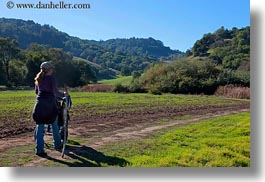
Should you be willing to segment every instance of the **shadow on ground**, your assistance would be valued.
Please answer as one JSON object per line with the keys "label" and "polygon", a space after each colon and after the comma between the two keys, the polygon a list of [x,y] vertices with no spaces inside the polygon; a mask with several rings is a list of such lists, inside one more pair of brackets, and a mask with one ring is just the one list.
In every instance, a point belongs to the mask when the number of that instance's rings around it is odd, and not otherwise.
{"label": "shadow on ground", "polygon": [[54,162],[63,164],[70,167],[96,167],[109,166],[124,167],[126,166],[130,163],[124,159],[116,157],[111,156],[107,156],[100,152],[90,147],[76,143],[76,145],[67,146],[66,153],[65,151],[65,156],[67,156],[67,158],[71,158],[72,163],[68,161],[63,159],[62,160],[51,157],[52,156],[47,156],[46,159]]}

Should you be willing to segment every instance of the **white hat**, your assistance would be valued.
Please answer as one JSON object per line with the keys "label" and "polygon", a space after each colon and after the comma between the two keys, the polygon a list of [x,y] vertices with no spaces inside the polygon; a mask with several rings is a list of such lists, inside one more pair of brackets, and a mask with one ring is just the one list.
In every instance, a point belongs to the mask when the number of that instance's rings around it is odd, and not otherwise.
{"label": "white hat", "polygon": [[51,62],[43,62],[40,66],[41,69],[49,69],[53,68],[53,64],[52,66]]}

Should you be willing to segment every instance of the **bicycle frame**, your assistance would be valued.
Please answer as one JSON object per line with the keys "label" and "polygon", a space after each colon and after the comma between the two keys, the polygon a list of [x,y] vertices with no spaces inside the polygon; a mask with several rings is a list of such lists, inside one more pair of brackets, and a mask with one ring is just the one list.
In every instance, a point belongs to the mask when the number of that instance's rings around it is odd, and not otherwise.
{"label": "bicycle frame", "polygon": [[69,113],[69,111],[71,107],[71,97],[69,96],[68,96],[61,98],[63,101],[62,105],[63,121],[63,129],[62,127],[63,132],[63,136],[62,141],[63,139],[62,157],[64,157],[65,149],[66,149],[66,145],[68,137],[68,126],[70,118]]}

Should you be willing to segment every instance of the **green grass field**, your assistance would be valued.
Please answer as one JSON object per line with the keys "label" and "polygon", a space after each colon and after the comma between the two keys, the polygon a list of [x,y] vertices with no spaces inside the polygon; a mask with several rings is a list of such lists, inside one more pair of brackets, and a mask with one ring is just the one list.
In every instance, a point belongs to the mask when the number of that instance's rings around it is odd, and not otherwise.
{"label": "green grass field", "polygon": [[148,138],[116,143],[108,145],[101,149],[104,154],[121,158],[127,161],[126,166],[139,167],[175,167],[179,166],[184,167],[250,167],[250,113],[242,113],[235,115],[220,117],[203,121],[201,123],[179,128],[173,128],[167,131],[162,131],[155,133],[150,137]]}
{"label": "green grass field", "polygon": [[[68,150],[73,150],[69,156],[73,158],[70,160],[61,160],[50,157],[46,161],[42,163],[42,166],[73,167],[83,166],[92,167],[104,166],[105,167],[194,167],[250,167],[250,113],[239,114],[215,118],[203,121],[197,124],[180,128],[176,127],[154,133],[148,137],[141,139],[110,143],[96,150],[84,145],[79,144],[86,142],[86,139],[70,138],[68,146]],[[30,146],[16,147],[10,149],[4,152],[0,153],[0,166],[19,166],[38,159],[34,154],[32,148],[35,146],[31,145]],[[77,149],[81,150],[78,153]]]}
{"label": "green grass field", "polygon": [[113,85],[120,84],[125,85],[129,85],[132,79],[132,76],[122,76],[124,77],[119,77],[115,79],[103,80],[99,81],[99,83]]}
{"label": "green grass field", "polygon": [[[194,167],[206,167],[221,166],[225,167],[250,166],[250,114],[246,112],[240,114],[218,117],[211,119],[206,119],[196,124],[187,124],[190,126],[176,126],[153,132],[144,137],[116,142],[109,142],[97,148],[89,147],[96,141],[103,137],[115,134],[116,130],[114,125],[122,125],[121,120],[128,123],[122,127],[134,126],[134,123],[146,127],[162,125],[181,120],[183,123],[201,113],[193,113],[193,115],[189,115],[189,111],[195,108],[200,108],[211,109],[212,107],[232,109],[243,104],[249,104],[249,100],[228,99],[212,96],[180,95],[166,94],[161,95],[141,94],[95,93],[79,92],[70,92],[73,103],[71,111],[71,118],[73,123],[79,120],[83,127],[91,129],[93,123],[94,128],[99,128],[99,131],[95,132],[87,131],[89,138],[85,135],[75,136],[70,136],[68,144],[68,159],[59,159],[51,155],[47,160],[35,164],[41,166],[105,166],[110,167],[114,166],[139,167],[160,167],[164,166],[169,167],[185,166]],[[0,124],[1,132],[3,127],[9,124],[11,129],[17,127],[22,121],[33,123],[31,116],[36,97],[34,91],[4,91],[0,93]],[[0,166],[20,166],[40,160],[34,153],[34,143],[30,134],[28,144],[20,146],[14,146],[0,152]],[[185,115],[163,119],[156,117],[157,121],[148,120],[147,115],[150,112],[152,116],[157,112],[163,113],[169,110],[174,111],[184,110]],[[138,118],[130,121],[125,116],[136,117]],[[93,116],[95,118],[86,122],[81,122]],[[105,130],[102,126],[111,126]],[[53,144],[50,140],[49,145]],[[142,123],[141,117],[145,123]],[[94,119],[98,120],[92,123]]]}
{"label": "green grass field", "polygon": [[[166,94],[159,96],[148,94],[129,94],[107,93],[98,93],[76,92],[70,93],[73,101],[73,114],[79,114],[85,110],[94,114],[101,113],[123,112],[127,112],[135,110],[152,109],[157,109],[165,107],[179,107],[179,108],[187,106],[204,106],[202,105],[213,106],[232,105],[242,100],[233,99],[229,99],[221,98],[213,96],[203,96],[181,95]],[[32,109],[33,109],[36,97],[34,91],[3,91],[0,95],[0,126],[4,123],[3,119],[8,117],[19,118],[23,118],[27,121],[30,121],[31,117]],[[249,102],[248,100],[243,102]]]}

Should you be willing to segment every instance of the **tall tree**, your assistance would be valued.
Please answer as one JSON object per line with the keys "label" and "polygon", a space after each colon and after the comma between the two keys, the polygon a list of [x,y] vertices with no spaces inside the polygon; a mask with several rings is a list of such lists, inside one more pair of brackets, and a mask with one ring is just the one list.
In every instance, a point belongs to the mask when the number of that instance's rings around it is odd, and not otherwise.
{"label": "tall tree", "polygon": [[24,62],[20,60],[12,60],[10,63],[9,67],[10,79],[10,84],[11,84],[17,87],[18,86],[25,86],[25,83],[28,71],[27,67],[25,63],[26,62]]}
{"label": "tall tree", "polygon": [[3,64],[0,60],[0,85],[6,85],[6,75],[4,73],[4,69]]}
{"label": "tall tree", "polygon": [[0,38],[0,61],[2,61],[4,65],[5,68],[7,81],[11,80],[10,79],[9,70],[9,66],[10,60],[11,60],[17,56],[19,52],[18,45],[17,41],[16,40],[12,40],[8,38]]}

